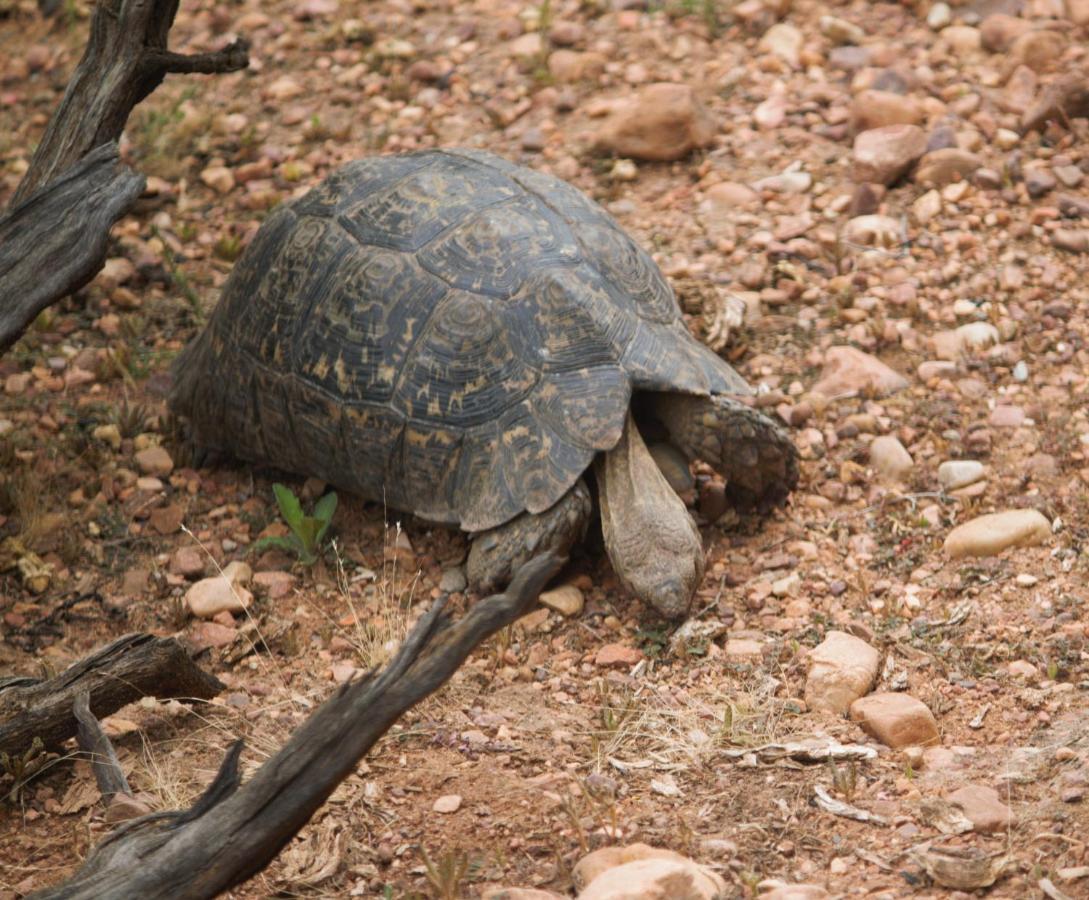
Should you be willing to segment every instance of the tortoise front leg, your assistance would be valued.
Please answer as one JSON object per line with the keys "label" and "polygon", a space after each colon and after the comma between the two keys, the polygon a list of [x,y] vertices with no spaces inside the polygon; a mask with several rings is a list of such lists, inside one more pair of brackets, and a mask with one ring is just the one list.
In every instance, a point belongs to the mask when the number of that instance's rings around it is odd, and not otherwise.
{"label": "tortoise front leg", "polygon": [[533,557],[549,552],[560,558],[566,558],[572,546],[584,537],[592,512],[592,504],[586,484],[580,479],[555,505],[539,514],[523,513],[507,523],[473,536],[467,563],[467,581],[473,590],[482,594],[494,593],[509,584],[513,573]]}
{"label": "tortoise front leg", "polygon": [[704,556],[700,533],[683,503],[667,481],[644,444],[633,417],[630,413],[618,445],[595,461],[604,542],[615,572],[627,589],[667,618],[684,617],[703,576]]}
{"label": "tortoise front leg", "polygon": [[712,466],[727,480],[727,496],[736,508],[765,511],[784,502],[798,482],[797,452],[787,431],[763,414],[735,399],[721,395],[706,397],[675,394],[656,394],[652,401],[652,412],[669,431],[671,441],[692,459],[700,459]]}

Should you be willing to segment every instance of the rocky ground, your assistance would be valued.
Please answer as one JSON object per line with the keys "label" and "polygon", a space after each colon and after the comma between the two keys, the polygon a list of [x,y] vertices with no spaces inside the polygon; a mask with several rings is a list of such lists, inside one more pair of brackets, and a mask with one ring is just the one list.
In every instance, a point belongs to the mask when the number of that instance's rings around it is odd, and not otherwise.
{"label": "rocky ground", "polygon": [[[433,146],[479,146],[565,178],[604,204],[670,275],[693,328],[759,388],[758,404],[791,425],[804,463],[792,504],[760,525],[723,512],[722,485],[701,469],[691,499],[703,522],[709,563],[695,618],[678,631],[626,597],[598,554],[576,560],[552,602],[479,651],[448,688],[410,713],[267,872],[232,896],[479,896],[496,885],[527,885],[569,896],[591,877],[573,864],[594,848],[643,842],[698,861],[690,896],[949,896],[993,883],[992,897],[1089,897],[1089,609],[1082,539],[1089,533],[1087,290],[1089,130],[1078,96],[1089,18],[1087,0],[984,0],[968,5],[688,0],[641,1],[391,0],[369,5],[310,0],[183,4],[172,37],[176,50],[210,50],[243,33],[254,42],[250,71],[216,78],[172,77],[132,115],[123,152],[150,180],[137,210],[116,227],[107,268],[88,289],[45,315],[0,362],[0,598],[3,669],[31,675],[53,672],[119,633],[142,629],[182,636],[230,689],[209,706],[143,701],[106,721],[132,782],[150,806],[186,805],[207,785],[227,745],[243,736],[251,772],[334,686],[383,659],[430,597],[463,588],[461,538],[341,495],[333,553],[311,568],[279,552],[249,552],[258,537],[285,533],[270,493],[275,474],[239,466],[189,469],[163,412],[167,365],[211,308],[230,266],[269,210],[349,158]],[[12,193],[85,41],[87,9],[73,0],[47,25],[24,0],[0,0],[0,206]],[[0,896],[15,897],[63,877],[108,828],[86,762],[54,756],[0,812]],[[288,480],[309,507],[324,486]],[[234,559],[231,582],[200,582]],[[777,882],[814,886],[792,894]]]}

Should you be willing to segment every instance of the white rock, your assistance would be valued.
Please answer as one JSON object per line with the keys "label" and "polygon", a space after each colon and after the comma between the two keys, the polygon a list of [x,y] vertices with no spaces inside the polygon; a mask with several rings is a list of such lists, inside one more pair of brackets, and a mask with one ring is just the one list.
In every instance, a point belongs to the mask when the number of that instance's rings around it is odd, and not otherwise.
{"label": "white rock", "polygon": [[455,794],[440,797],[433,802],[432,811],[445,814],[450,814],[459,810],[462,804],[462,796]]}
{"label": "white rock", "polygon": [[932,30],[939,31],[952,23],[952,13],[950,8],[945,2],[938,2],[932,6],[927,16],[927,24]]}
{"label": "white rock", "polygon": [[874,439],[870,446],[870,463],[878,473],[884,477],[894,481],[899,481],[905,478],[913,468],[914,462],[911,456],[896,437],[889,435],[884,435]]}
{"label": "white rock", "polygon": [[861,639],[840,631],[830,631],[824,641],[810,652],[808,658],[809,669],[805,690],[805,700],[809,709],[824,709],[841,715],[846,713],[853,701],[866,694],[872,687],[880,664],[880,652]]}
{"label": "white rock", "polygon": [[552,590],[542,592],[539,596],[540,604],[553,610],[566,617],[578,616],[582,612],[584,605],[584,599],[583,592],[576,586],[572,584],[566,584]]}
{"label": "white rock", "polygon": [[944,550],[952,558],[971,556],[990,556],[998,554],[1008,547],[1038,545],[1051,537],[1051,525],[1040,512],[1030,509],[1019,509],[984,515],[956,527],[947,537],[944,543]]}
{"label": "white rock", "polygon": [[982,463],[976,460],[951,460],[942,463],[938,469],[938,480],[945,491],[952,491],[976,483],[984,477],[985,467]]}
{"label": "white rock", "polygon": [[897,392],[908,386],[907,379],[875,357],[850,346],[834,346],[827,350],[825,356],[825,366],[817,383],[812,386],[812,391],[830,398],[848,394],[870,391],[882,396]]}
{"label": "white rock", "polygon": [[768,29],[760,40],[759,49],[765,52],[775,55],[794,68],[800,68],[800,55],[804,39],[802,32],[794,26],[785,22],[780,22]]}
{"label": "white rock", "polygon": [[218,575],[211,578],[202,579],[191,586],[185,596],[185,603],[195,617],[209,619],[221,612],[239,613],[248,608],[252,602],[252,596],[246,588],[234,585],[227,579]]}

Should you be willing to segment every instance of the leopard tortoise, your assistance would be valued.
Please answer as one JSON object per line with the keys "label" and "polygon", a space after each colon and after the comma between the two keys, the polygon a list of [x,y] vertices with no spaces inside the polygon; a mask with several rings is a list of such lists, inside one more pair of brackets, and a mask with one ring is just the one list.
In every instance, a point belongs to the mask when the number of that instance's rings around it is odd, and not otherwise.
{"label": "leopard tortoise", "polygon": [[583,475],[594,472],[605,547],[624,586],[670,618],[684,615],[703,574],[704,556],[697,526],[648,451],[639,429],[661,435],[688,460],[701,459],[723,475],[734,506],[768,508],[783,501],[797,482],[796,451],[783,429],[739,399],[752,391],[735,370],[689,335],[672,291],[657,267],[604,210],[565,182],[475,150],[443,150],[367,159],[346,164],[307,194],[274,210],[238,261],[205,330],[182,352],[175,365],[170,401],[196,447],[313,476],[371,500],[470,532],[469,584],[480,592],[502,587],[523,560],[549,549],[563,555],[585,534],[593,504]]}

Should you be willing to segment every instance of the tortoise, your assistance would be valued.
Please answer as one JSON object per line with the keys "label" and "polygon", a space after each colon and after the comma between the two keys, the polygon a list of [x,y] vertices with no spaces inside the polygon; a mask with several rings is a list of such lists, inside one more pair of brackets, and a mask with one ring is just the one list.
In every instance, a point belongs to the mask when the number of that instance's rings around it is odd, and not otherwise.
{"label": "tortoise", "polygon": [[346,164],[300,198],[271,212],[232,270],[208,325],[177,358],[169,401],[195,447],[312,476],[393,509],[461,528],[472,536],[467,568],[470,588],[485,593],[504,585],[521,562],[548,549],[563,557],[584,535],[592,516],[589,470],[595,478],[606,551],[623,585],[668,617],[684,616],[702,576],[704,559],[699,529],[647,450],[640,429],[662,436],[688,460],[702,459],[725,477],[728,498],[739,508],[766,510],[784,501],[799,477],[795,449],[785,430],[742,400],[753,391],[735,370],[689,334],[672,290],[653,261],[602,208],[564,181],[478,150],[450,149],[364,159]]}

